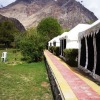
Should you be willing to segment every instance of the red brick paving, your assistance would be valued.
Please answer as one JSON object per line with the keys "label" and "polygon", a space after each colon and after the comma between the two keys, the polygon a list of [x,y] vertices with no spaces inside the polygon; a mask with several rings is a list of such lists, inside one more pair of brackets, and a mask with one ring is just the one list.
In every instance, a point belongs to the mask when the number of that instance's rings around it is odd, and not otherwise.
{"label": "red brick paving", "polygon": [[52,54],[48,51],[46,51],[46,53],[49,57],[53,63],[57,68],[67,82],[71,88],[78,99],[79,100],[100,100],[100,95],[95,92],[92,88],[81,79],[72,71],[68,69],[68,68],[64,66],[65,65],[60,62],[62,61],[60,61]]}

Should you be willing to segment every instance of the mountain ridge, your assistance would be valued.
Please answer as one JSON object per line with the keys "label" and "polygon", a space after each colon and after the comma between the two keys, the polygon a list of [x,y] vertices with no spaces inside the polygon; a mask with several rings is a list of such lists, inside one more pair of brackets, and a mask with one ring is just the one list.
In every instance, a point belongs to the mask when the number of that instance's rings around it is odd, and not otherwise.
{"label": "mountain ridge", "polygon": [[24,27],[17,19],[13,18],[9,18],[4,16],[0,14],[0,22],[2,22],[8,20],[12,22],[13,22],[17,29],[21,32],[25,32],[25,28]]}
{"label": "mountain ridge", "polygon": [[0,14],[1,14],[8,17],[12,17],[18,19],[26,28],[33,27],[37,26],[38,24],[41,20],[42,19],[49,16],[53,17],[58,19],[59,23],[64,27],[62,28],[69,29],[70,29],[74,27],[79,23],[91,23],[97,20],[97,18],[94,14],[94,13],[91,12],[81,4],[78,2],[74,0],[56,0],[58,1],[52,0],[19,0],[15,1],[15,2],[11,4],[6,7],[0,9]]}

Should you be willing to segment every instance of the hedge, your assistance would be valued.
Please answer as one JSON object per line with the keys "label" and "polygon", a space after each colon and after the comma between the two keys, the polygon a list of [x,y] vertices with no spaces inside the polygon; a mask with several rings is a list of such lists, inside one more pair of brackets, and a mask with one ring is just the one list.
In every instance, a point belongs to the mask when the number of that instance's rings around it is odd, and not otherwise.
{"label": "hedge", "polygon": [[78,63],[77,59],[78,55],[78,49],[64,49],[63,51],[65,59],[66,59],[66,61],[69,65],[76,66],[77,66],[77,61]]}
{"label": "hedge", "polygon": [[49,51],[57,56],[61,55],[60,54],[60,47],[52,46],[50,48],[49,46]]}

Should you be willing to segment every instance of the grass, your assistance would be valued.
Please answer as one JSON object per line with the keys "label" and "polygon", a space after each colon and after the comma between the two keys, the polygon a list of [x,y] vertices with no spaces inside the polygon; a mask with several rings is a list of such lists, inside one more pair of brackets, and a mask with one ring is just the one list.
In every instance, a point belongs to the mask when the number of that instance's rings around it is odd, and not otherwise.
{"label": "grass", "polygon": [[13,49],[2,49],[4,50],[0,50],[0,55],[2,55],[2,52],[7,52],[7,60],[6,64],[12,64],[10,65],[14,64],[18,64],[22,63],[21,58],[22,60],[22,56],[19,50]]}
{"label": "grass", "polygon": [[[21,56],[20,52],[17,52],[16,60],[13,59],[15,55],[13,53],[13,49],[10,49],[6,52],[8,52],[8,61],[6,63],[0,62],[0,100],[51,100],[53,99],[50,87],[49,81],[47,75],[46,69],[44,63],[45,62],[31,63],[29,64],[21,61]],[[1,50],[0,50],[1,53],[3,51]]]}

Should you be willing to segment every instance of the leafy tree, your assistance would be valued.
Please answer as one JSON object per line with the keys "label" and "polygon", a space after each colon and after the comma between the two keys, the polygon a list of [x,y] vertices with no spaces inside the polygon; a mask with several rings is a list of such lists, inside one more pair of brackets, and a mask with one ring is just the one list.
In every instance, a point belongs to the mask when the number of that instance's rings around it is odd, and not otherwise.
{"label": "leafy tree", "polygon": [[20,49],[22,53],[24,58],[29,62],[35,61],[36,62],[41,60],[43,53],[43,51],[47,42],[54,37],[60,34],[61,32],[61,27],[59,23],[58,23],[56,19],[49,17],[47,18],[42,20],[37,27],[37,29],[32,29],[32,28],[28,30],[26,35],[20,42]]}
{"label": "leafy tree", "polygon": [[7,47],[11,44],[11,42],[15,41],[14,40],[15,33],[18,33],[19,32],[12,21],[6,20],[0,23],[0,43],[4,43]]}
{"label": "leafy tree", "polygon": [[47,42],[53,38],[54,37],[60,34],[61,34],[62,29],[60,25],[57,20],[58,19],[55,19],[51,17],[48,17],[42,20],[41,21],[38,25],[37,27],[37,31],[41,36],[42,34],[42,40],[43,38],[45,42]]}
{"label": "leafy tree", "polygon": [[35,61],[36,62],[41,60],[42,58],[44,46],[44,44],[41,40],[41,37],[38,35],[36,30],[32,29],[30,29],[27,33],[27,34],[20,42],[20,49],[25,60],[27,60],[29,62]]}

